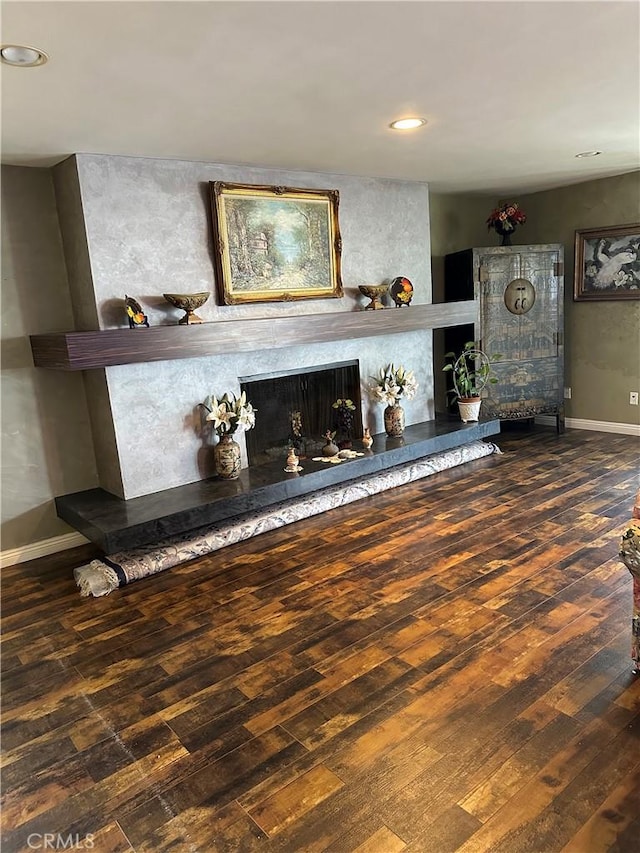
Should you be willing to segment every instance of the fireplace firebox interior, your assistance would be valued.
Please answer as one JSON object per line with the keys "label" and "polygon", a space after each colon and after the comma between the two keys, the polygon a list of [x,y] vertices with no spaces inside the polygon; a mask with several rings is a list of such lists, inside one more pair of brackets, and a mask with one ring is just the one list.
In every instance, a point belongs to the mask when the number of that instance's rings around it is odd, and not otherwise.
{"label": "fireplace firebox interior", "polygon": [[[241,389],[257,411],[255,428],[246,433],[247,452],[249,465],[263,464],[278,458],[286,458],[289,448],[294,447],[301,459],[319,455],[325,442],[324,435],[328,430],[335,432],[338,446],[349,447],[352,441],[362,438],[362,422],[359,361],[353,360],[287,371],[240,378]],[[354,407],[346,418],[341,419],[339,411],[332,406],[339,400],[351,400]]]}

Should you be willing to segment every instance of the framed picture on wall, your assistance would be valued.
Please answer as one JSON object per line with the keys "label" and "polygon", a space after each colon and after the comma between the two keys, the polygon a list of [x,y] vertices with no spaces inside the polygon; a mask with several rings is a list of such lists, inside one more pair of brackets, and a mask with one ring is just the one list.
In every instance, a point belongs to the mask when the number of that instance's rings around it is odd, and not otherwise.
{"label": "framed picture on wall", "polygon": [[621,300],[640,299],[640,223],[600,228],[575,231],[574,301]]}
{"label": "framed picture on wall", "polygon": [[337,190],[314,190],[275,186],[259,186],[210,181],[214,245],[214,260],[217,283],[221,303],[226,305],[259,302],[341,297],[343,293],[341,279],[341,241],[338,219],[339,194]]}

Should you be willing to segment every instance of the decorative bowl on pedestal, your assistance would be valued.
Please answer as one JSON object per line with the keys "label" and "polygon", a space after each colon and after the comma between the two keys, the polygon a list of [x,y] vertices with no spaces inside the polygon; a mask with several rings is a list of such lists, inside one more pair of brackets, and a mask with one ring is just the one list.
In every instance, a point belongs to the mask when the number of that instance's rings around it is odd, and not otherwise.
{"label": "decorative bowl on pedestal", "polygon": [[389,286],[385,284],[386,285],[359,285],[359,289],[362,294],[370,299],[370,303],[366,305],[364,310],[384,309],[381,299],[384,294],[388,292]]}
{"label": "decorative bowl on pedestal", "polygon": [[177,322],[181,325],[196,324],[201,323],[204,321],[194,313],[196,309],[201,307],[208,299],[210,295],[209,291],[190,294],[178,294],[164,293],[163,298],[175,307],[183,310],[187,313]]}

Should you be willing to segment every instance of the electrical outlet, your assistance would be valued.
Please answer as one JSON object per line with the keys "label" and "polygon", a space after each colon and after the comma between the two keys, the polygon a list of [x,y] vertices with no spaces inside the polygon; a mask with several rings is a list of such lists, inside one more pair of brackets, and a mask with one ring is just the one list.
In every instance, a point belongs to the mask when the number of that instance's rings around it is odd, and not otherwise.
{"label": "electrical outlet", "polygon": [[639,397],[638,392],[630,392],[629,397],[629,404],[632,405],[639,405]]}
{"label": "electrical outlet", "polygon": [[564,399],[571,399],[572,395],[572,391],[571,387],[565,387],[564,390]]}

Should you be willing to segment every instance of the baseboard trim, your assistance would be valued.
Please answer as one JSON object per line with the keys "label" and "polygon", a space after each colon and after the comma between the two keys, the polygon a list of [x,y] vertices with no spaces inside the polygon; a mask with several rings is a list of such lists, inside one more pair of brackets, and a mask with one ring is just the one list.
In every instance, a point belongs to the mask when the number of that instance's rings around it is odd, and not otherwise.
{"label": "baseboard trim", "polygon": [[6,567],[59,552],[85,544],[90,541],[78,532],[72,532],[19,547],[0,552],[0,567]]}
{"label": "baseboard trim", "polygon": [[[565,425],[569,428],[636,436],[640,437],[640,424],[633,424],[597,421],[588,419],[566,418]],[[539,416],[535,418],[535,422],[545,425],[556,426],[556,420],[555,416]]]}

